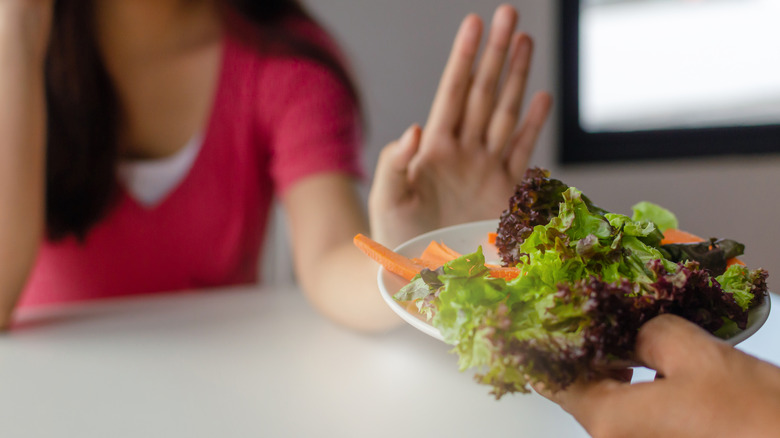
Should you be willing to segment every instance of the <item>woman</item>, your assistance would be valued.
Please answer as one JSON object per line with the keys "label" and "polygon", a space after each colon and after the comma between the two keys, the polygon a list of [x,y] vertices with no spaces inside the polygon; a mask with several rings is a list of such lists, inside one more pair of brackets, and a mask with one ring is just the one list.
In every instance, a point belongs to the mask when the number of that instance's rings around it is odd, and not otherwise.
{"label": "woman", "polygon": [[[497,8],[486,49],[472,75],[483,25],[477,16],[467,16],[459,30],[424,131],[415,125],[381,152],[369,201],[370,227],[355,188],[360,177],[356,94],[330,40],[293,1],[145,0],[82,1],[70,0],[0,0],[0,147],[0,325],[7,327],[16,304],[32,305],[127,294],[198,288],[255,281],[258,256],[271,199],[278,197],[289,219],[297,278],[314,306],[337,322],[361,330],[384,330],[398,323],[375,292],[376,265],[354,249],[350,239],[360,231],[390,246],[438,226],[498,216],[526,164],[551,103],[544,92],[533,98],[526,119],[516,131],[531,50],[531,39],[515,30],[518,15],[509,5]],[[499,78],[506,63],[509,74],[499,87]]]}

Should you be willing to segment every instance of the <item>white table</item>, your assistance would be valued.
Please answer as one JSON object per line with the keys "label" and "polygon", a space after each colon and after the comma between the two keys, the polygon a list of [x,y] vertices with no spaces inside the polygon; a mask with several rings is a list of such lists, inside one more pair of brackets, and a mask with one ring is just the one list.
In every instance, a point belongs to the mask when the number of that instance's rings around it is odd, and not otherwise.
{"label": "white table", "polygon": [[[70,306],[56,310],[22,312],[20,328],[0,338],[0,435],[10,437],[477,437],[585,437],[585,432],[560,408],[538,395],[511,395],[495,402],[485,386],[474,383],[470,372],[460,373],[449,347],[407,326],[382,336],[361,335],[336,326],[314,312],[295,288],[236,288],[217,291],[114,300]],[[743,344],[745,350],[780,364],[780,348],[773,335],[780,332],[780,317],[775,314],[761,331]]]}

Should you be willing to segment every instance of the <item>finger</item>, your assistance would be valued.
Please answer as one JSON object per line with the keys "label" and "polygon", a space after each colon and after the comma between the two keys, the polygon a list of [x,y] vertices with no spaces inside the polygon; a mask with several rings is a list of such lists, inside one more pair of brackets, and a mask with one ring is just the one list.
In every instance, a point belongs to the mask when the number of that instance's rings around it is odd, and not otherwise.
{"label": "finger", "polygon": [[462,114],[468,88],[471,81],[472,68],[479,46],[482,30],[482,21],[478,16],[471,14],[464,19],[455,38],[451,52],[440,81],[431,109],[426,126],[426,131],[445,132],[453,132],[460,121]]}
{"label": "finger", "polygon": [[552,99],[548,92],[538,92],[532,99],[529,105],[528,112],[524,120],[520,129],[516,134],[508,151],[507,166],[510,177],[515,181],[520,181],[522,178],[538,139],[540,133],[546,122],[552,106]]}
{"label": "finger", "polygon": [[497,104],[490,121],[487,133],[487,147],[489,151],[497,155],[502,155],[508,144],[516,128],[523,101],[532,50],[532,41],[528,36],[522,33],[518,33],[513,38],[511,52],[510,68]]}
{"label": "finger", "polygon": [[[620,368],[616,369],[608,369],[597,371],[597,376],[586,379],[580,379],[565,388],[564,390],[554,391],[549,390],[543,382],[536,382],[532,384],[533,389],[541,395],[559,404],[571,398],[578,398],[593,391],[605,391],[605,388],[613,389],[622,386],[618,384],[630,384],[633,377],[634,370],[631,368]],[[597,390],[599,387],[603,388]]]}
{"label": "finger", "polygon": [[421,129],[418,124],[413,124],[407,129],[399,140],[390,162],[391,167],[395,173],[399,174],[406,173],[408,166],[418,149],[421,135]]}
{"label": "finger", "polygon": [[[676,419],[671,413],[679,412],[679,406],[670,408],[666,405],[672,404],[676,395],[671,387],[659,382],[623,383],[608,379],[594,382],[578,382],[557,394],[556,402],[579,422],[591,436],[617,436],[621,437],[642,436],[669,436],[672,431],[678,432],[675,436],[690,436],[685,433],[678,433],[681,429],[680,425],[675,423]],[[637,406],[641,406],[646,415],[637,415]],[[665,419],[665,423],[653,424],[659,419]]]}
{"label": "finger", "polygon": [[467,147],[481,146],[485,142],[486,128],[494,109],[497,87],[515,27],[517,23],[517,13],[511,5],[503,5],[496,9],[486,47],[468,94],[466,110],[462,125],[461,140],[463,145]]}
{"label": "finger", "polygon": [[719,354],[724,345],[710,334],[698,326],[682,318],[673,315],[665,314],[652,319],[642,326],[638,334],[635,348],[637,359],[650,368],[655,369],[661,376],[670,377],[687,372],[695,372],[700,369],[702,364],[709,361],[713,354]]}
{"label": "finger", "polygon": [[611,379],[605,379],[596,381],[578,381],[563,390],[552,393],[542,394],[552,401],[558,404],[566,411],[576,418],[581,424],[587,428],[592,422],[593,417],[611,401],[617,393],[630,384]]}
{"label": "finger", "polygon": [[407,129],[399,140],[388,145],[381,151],[377,164],[374,180],[377,185],[378,192],[394,200],[403,198],[408,188],[408,172],[409,164],[419,148],[420,136],[421,129],[418,125],[414,124]]}

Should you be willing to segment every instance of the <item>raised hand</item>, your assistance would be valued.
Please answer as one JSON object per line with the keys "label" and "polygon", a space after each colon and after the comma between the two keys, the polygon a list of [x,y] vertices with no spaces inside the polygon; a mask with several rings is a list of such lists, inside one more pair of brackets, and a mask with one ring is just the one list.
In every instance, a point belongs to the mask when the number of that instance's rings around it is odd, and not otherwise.
{"label": "raised hand", "polygon": [[483,26],[479,16],[469,15],[464,19],[457,34],[424,130],[414,124],[398,141],[389,144],[381,153],[369,202],[373,236],[378,240],[393,245],[431,229],[475,220],[497,218],[506,206],[516,184],[522,177],[551,106],[551,96],[541,91],[532,98],[525,116],[519,125],[533,45],[531,38],[522,32],[515,32],[519,16],[512,6],[502,5],[495,12],[485,49],[477,62]]}
{"label": "raised hand", "polygon": [[541,393],[559,404],[576,418],[593,437],[707,437],[748,436],[753,437],[776,436],[780,426],[780,369],[733,348],[691,323],[676,316],[662,315],[644,324],[638,336],[636,350],[641,361],[665,377],[651,382],[632,384],[620,380],[608,379],[586,383],[578,383],[563,391],[551,394],[539,389]]}

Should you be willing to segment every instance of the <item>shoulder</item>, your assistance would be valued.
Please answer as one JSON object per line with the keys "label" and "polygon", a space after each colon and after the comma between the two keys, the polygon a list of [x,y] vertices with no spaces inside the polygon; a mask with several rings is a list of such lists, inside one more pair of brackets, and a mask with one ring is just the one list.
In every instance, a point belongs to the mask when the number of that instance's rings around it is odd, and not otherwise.
{"label": "shoulder", "polygon": [[[339,57],[321,57],[332,52],[307,52],[310,46],[278,47],[268,40],[279,36],[259,33],[257,27],[243,28],[243,24],[229,28],[224,37],[225,51],[223,87],[232,90],[228,112],[241,112],[239,119],[245,119],[255,134],[268,140],[268,146],[274,153],[280,163],[284,161],[282,155],[291,155],[291,161],[300,161],[300,155],[311,154],[314,148],[319,153],[346,156],[345,151],[355,149],[361,135],[360,108],[350,81],[343,75],[344,71],[334,67],[333,61],[340,67]],[[315,47],[326,47],[331,43],[321,28],[305,22],[292,24],[286,28],[294,37],[316,42]]]}
{"label": "shoulder", "polygon": [[234,68],[240,71],[250,71],[259,81],[273,81],[275,90],[286,90],[290,84],[299,84],[303,81],[317,83],[325,81],[334,82],[329,89],[343,89],[357,102],[357,93],[347,60],[338,44],[326,30],[302,11],[299,14],[266,22],[254,22],[236,13],[228,13],[225,17],[225,36],[228,45],[232,50]]}
{"label": "shoulder", "polygon": [[317,60],[295,53],[284,53],[264,52],[249,42],[229,34],[225,38],[225,59],[223,64],[225,84],[231,88],[238,87],[233,95],[237,106],[249,105],[260,122],[272,126],[291,112],[305,111],[311,116],[320,113],[324,115],[354,116],[360,112],[355,94],[349,83],[330,66]]}

